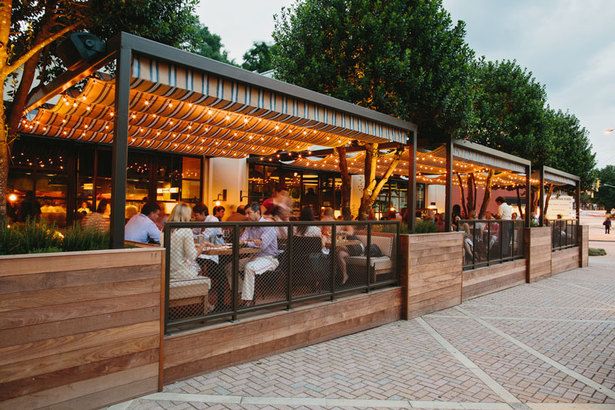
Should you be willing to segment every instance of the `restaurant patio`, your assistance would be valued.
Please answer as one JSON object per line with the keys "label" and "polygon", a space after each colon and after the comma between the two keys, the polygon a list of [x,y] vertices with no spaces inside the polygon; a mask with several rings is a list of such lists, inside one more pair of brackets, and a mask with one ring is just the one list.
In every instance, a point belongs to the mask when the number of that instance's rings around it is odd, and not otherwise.
{"label": "restaurant patio", "polygon": [[[543,242],[533,242],[529,222],[531,165],[528,161],[465,141],[453,141],[431,150],[417,146],[417,126],[412,123],[125,33],[108,45],[106,54],[81,64],[31,96],[21,132],[51,139],[111,146],[111,249],[102,251],[0,257],[0,289],[9,296],[0,319],[5,371],[0,382],[3,403],[10,407],[42,407],[51,405],[93,407],[159,389],[166,383],[275,352],[303,346],[460,303],[464,299],[531,280],[533,253],[543,253]],[[414,232],[417,183],[445,186],[443,232],[420,235],[400,235],[401,221],[316,220],[263,222],[258,206],[248,213],[259,214],[247,222],[205,222],[171,221],[165,225],[162,246],[127,247],[124,238],[129,150],[168,152],[201,157],[245,158],[252,155],[277,161],[280,157],[292,158],[294,166],[338,171],[334,147],[347,147],[350,174],[364,174],[365,148],[360,144],[378,144],[380,160],[375,173],[383,176],[395,150],[404,152],[391,173],[408,178],[406,224]],[[524,222],[483,221],[482,214],[470,221],[470,212],[476,209],[481,184],[487,210],[490,189],[524,189]],[[582,265],[585,235],[578,235],[568,260]],[[464,212],[454,216],[454,187],[465,187],[473,202],[460,192]],[[115,76],[98,72],[115,62]],[[476,223],[486,225],[488,234],[480,233]],[[468,237],[474,246],[464,257]],[[500,227],[493,244],[491,227]],[[267,265],[250,264],[261,257]],[[183,199],[180,191],[174,201]]]}

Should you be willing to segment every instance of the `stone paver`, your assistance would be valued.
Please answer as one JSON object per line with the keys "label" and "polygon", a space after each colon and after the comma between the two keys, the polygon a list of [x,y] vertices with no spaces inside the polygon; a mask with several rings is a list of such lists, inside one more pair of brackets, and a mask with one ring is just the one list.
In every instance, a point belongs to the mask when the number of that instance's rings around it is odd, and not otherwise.
{"label": "stone paver", "polygon": [[531,285],[523,285],[469,301],[460,306],[424,316],[423,321],[401,321],[345,337],[192,378],[165,387],[164,392],[118,405],[116,409],[234,409],[433,408],[468,409],[555,408],[566,403],[577,408],[615,409],[615,256],[590,259],[590,267],[567,272]]}

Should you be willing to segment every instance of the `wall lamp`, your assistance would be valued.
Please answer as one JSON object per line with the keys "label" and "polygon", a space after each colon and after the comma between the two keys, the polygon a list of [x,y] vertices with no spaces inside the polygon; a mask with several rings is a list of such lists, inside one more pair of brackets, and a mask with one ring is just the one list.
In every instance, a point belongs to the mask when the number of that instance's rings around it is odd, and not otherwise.
{"label": "wall lamp", "polygon": [[218,194],[215,202],[215,206],[220,206],[221,202],[222,201],[226,202],[227,200],[227,189],[223,189],[221,193]]}

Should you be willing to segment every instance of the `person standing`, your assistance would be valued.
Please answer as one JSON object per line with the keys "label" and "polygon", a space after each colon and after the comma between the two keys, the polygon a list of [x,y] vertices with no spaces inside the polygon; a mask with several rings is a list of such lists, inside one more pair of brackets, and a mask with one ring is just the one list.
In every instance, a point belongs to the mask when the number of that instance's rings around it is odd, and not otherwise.
{"label": "person standing", "polygon": [[610,229],[612,225],[612,223],[611,219],[607,216],[603,224],[605,228],[605,234],[610,234]]}
{"label": "person standing", "polygon": [[27,191],[23,200],[18,210],[18,220],[21,222],[25,222],[30,219],[32,220],[36,220],[40,219],[42,213],[41,210],[41,206],[39,202],[36,198],[34,191]]}
{"label": "person standing", "polygon": [[[512,235],[512,231],[514,227],[514,222],[500,222],[500,238],[502,242],[502,252],[504,256],[510,256],[510,243]],[[495,201],[498,206],[497,218],[503,221],[511,221],[512,219],[513,208],[507,204],[503,197],[499,196]]]}

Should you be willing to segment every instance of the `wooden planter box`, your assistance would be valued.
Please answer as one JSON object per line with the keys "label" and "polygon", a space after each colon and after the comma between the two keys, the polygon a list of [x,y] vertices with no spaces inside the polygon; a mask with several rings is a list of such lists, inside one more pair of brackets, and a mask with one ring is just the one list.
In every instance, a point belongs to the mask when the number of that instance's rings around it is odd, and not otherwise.
{"label": "wooden planter box", "polygon": [[68,408],[96,408],[158,390],[161,340],[161,284],[164,249],[154,248],[0,256],[0,408],[35,408],[53,406]]}

